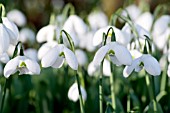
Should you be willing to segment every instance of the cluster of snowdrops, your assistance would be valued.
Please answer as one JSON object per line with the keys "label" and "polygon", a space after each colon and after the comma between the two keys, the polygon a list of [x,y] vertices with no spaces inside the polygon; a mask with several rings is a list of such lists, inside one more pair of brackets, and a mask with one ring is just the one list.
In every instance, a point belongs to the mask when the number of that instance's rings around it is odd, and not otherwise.
{"label": "cluster of snowdrops", "polygon": [[[85,86],[82,81],[83,77],[81,76],[88,76],[92,77],[96,76],[99,82],[96,88],[98,92],[98,109],[100,113],[107,112],[129,112],[133,111],[144,112],[156,112],[160,113],[169,109],[170,108],[163,107],[159,102],[167,93],[166,91],[167,75],[170,76],[170,72],[168,64],[170,57],[169,53],[170,21],[170,15],[163,14],[165,15],[158,16],[149,12],[143,12],[135,5],[130,5],[124,9],[120,9],[113,14],[109,22],[105,14],[101,11],[95,11],[89,14],[87,18],[88,24],[81,18],[75,14],[74,7],[68,3],[64,9],[62,14],[56,15],[52,14],[50,19],[49,24],[40,29],[35,36],[34,31],[29,28],[23,27],[26,23],[26,19],[23,13],[16,9],[5,14],[5,8],[1,3],[1,8],[2,10],[0,20],[1,20],[0,29],[0,60],[4,65],[1,69],[6,80],[0,91],[2,92],[1,107],[1,111],[3,111],[7,88],[5,84],[8,83],[10,77],[15,74],[21,75],[25,74],[34,75],[41,75],[43,69],[50,67],[60,71],[60,68],[69,66],[76,78],[68,90],[68,97],[71,101],[75,102],[79,100],[80,104],[80,113],[88,112],[88,109],[85,109],[86,104],[86,100],[88,97]],[[148,102],[143,110],[139,104],[134,104],[135,99],[134,98],[135,90],[132,85],[128,87],[126,103],[121,103],[126,105],[126,108],[123,108],[116,93],[116,71],[121,69],[121,77],[128,80],[131,75],[139,79],[140,79],[141,74],[146,82],[142,83],[148,88],[147,93],[149,96],[150,101],[146,101],[146,98],[140,101]],[[110,92],[108,98],[104,93],[103,80],[106,76],[110,82],[108,87]],[[38,42],[42,46],[38,49],[30,48],[25,49],[24,44],[29,42],[29,45],[33,45]],[[160,90],[156,92],[155,77],[160,76]],[[120,21],[123,25],[121,29],[116,27],[116,21]],[[82,70],[85,69],[88,75],[82,75]],[[87,52],[92,58],[93,59],[88,59]],[[21,28],[19,32],[17,25]],[[136,90],[142,90],[141,88]]]}

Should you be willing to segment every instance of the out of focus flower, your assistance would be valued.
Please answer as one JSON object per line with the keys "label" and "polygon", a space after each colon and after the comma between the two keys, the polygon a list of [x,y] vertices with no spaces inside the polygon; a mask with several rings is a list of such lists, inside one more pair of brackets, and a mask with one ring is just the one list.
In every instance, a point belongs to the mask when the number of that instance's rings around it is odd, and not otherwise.
{"label": "out of focus flower", "polygon": [[7,63],[9,61],[9,57],[7,53],[4,53],[0,54],[0,61],[3,63]]}
{"label": "out of focus flower", "polygon": [[15,46],[10,44],[8,50],[7,49],[7,54],[12,57],[13,54],[15,49]]}
{"label": "out of focus flower", "polygon": [[65,60],[66,60],[66,61],[70,67],[74,70],[77,70],[78,68],[78,62],[76,57],[74,53],[69,49],[62,44],[58,44],[60,45],[57,45],[47,52],[47,54],[43,57],[41,61],[42,67],[50,67],[50,66],[54,68],[58,68],[62,67],[63,64]]}
{"label": "out of focus flower", "polygon": [[43,56],[45,56],[49,50],[56,46],[58,43],[55,41],[52,41],[44,43],[39,49],[38,52],[38,59],[41,60]]}
{"label": "out of focus flower", "polygon": [[81,66],[85,66],[86,65],[88,61],[86,53],[82,50],[78,49],[76,51],[75,49],[75,54],[77,58],[79,66],[80,65]]}
{"label": "out of focus flower", "polygon": [[32,48],[28,48],[30,49],[26,49],[24,52],[24,55],[31,59],[35,61],[38,61],[37,52],[37,50]]}
{"label": "out of focus flower", "polygon": [[138,16],[139,18],[139,14],[140,15],[142,11],[134,4],[130,5],[124,9],[127,11],[123,11],[122,14],[123,16],[127,17],[127,12],[132,20],[133,21],[137,19]]}
{"label": "out of focus flower", "polygon": [[18,56],[12,59],[5,65],[4,70],[4,75],[7,79],[11,74],[13,74],[18,71],[19,71],[19,75],[26,74],[40,74],[40,67],[38,63],[36,61],[32,60],[25,56]]}
{"label": "out of focus flower", "polygon": [[107,54],[109,55],[112,62],[114,64],[119,65],[117,66],[124,65],[131,65],[132,61],[132,57],[129,51],[122,45],[117,42],[111,42],[107,44],[106,45],[101,47],[96,53],[94,57],[93,61],[96,66],[99,66],[102,61]]}
{"label": "out of focus flower", "polygon": [[151,29],[151,27],[153,23],[153,19],[154,19],[152,14],[150,12],[146,12],[142,14],[135,20],[135,23],[139,25],[148,31],[152,30]]}
{"label": "out of focus flower", "polygon": [[38,43],[39,42],[40,43],[48,41],[52,41],[56,40],[58,35],[59,35],[59,29],[54,25],[48,25],[44,27],[39,30],[36,37]]}
{"label": "out of focus flower", "polygon": [[[74,102],[78,101],[79,97],[78,87],[77,83],[74,83],[69,89],[68,94],[68,98]],[[87,98],[87,94],[85,89],[81,86],[80,87],[80,92],[81,90],[83,100],[86,100]]]}
{"label": "out of focus flower", "polygon": [[[126,45],[130,42],[131,38],[131,34],[130,36],[129,34],[125,32],[120,30],[117,28],[113,26],[106,26],[108,27],[104,27],[100,29],[97,31],[96,32],[94,35],[93,40],[93,45],[96,46],[102,43],[103,35],[104,32],[106,34],[109,28],[112,27],[114,30],[115,35],[116,39],[116,41],[124,45]],[[110,34],[108,39],[107,37],[107,42],[111,42],[111,32],[112,32],[110,29],[109,35]]]}
{"label": "out of focus flower", "polygon": [[93,46],[93,37],[94,33],[92,30],[91,32],[87,32],[86,34],[80,36],[80,40],[79,47],[85,49],[90,52],[93,52],[96,48],[97,47]]}
{"label": "out of focus flower", "polygon": [[168,77],[170,77],[170,65],[169,63],[167,73]]}
{"label": "out of focus flower", "polygon": [[27,20],[26,19],[25,15],[20,11],[16,9],[12,9],[14,10],[9,11],[7,14],[8,19],[14,22],[17,26],[21,27],[25,26]]}
{"label": "out of focus flower", "polygon": [[133,61],[131,65],[130,66],[126,66],[123,71],[123,73],[124,77],[128,77],[133,71],[134,70],[137,72],[141,71],[143,68],[147,71],[146,72],[150,74],[151,75],[156,76],[160,75],[161,71],[161,70],[160,66],[158,62],[155,58],[148,54],[145,54],[140,57],[134,60]]}
{"label": "out of focus flower", "polygon": [[100,11],[94,11],[88,15],[88,21],[92,30],[95,31],[99,29],[99,28],[106,27],[108,24],[108,19],[106,15],[105,16],[104,12]]}
{"label": "out of focus flower", "polygon": [[[84,35],[87,31],[87,26],[81,18],[76,15],[70,15],[66,21],[65,22],[63,26],[63,29],[71,36],[73,41],[76,47],[77,45],[78,47],[79,41],[79,37],[80,35]],[[68,45],[69,44],[67,39],[68,38],[64,37],[63,38],[64,43]]]}
{"label": "out of focus flower", "polygon": [[94,76],[97,71],[99,71],[99,66],[95,66],[94,62],[93,61],[89,63],[87,71],[89,76]]}
{"label": "out of focus flower", "polygon": [[111,76],[112,72],[111,74],[111,66],[110,61],[109,61],[106,59],[104,59],[103,64],[103,74],[106,76]]}
{"label": "out of focus flower", "polygon": [[29,28],[23,28],[21,29],[19,34],[20,34],[19,40],[23,43],[29,43],[34,44],[35,42],[35,35],[34,31]]}

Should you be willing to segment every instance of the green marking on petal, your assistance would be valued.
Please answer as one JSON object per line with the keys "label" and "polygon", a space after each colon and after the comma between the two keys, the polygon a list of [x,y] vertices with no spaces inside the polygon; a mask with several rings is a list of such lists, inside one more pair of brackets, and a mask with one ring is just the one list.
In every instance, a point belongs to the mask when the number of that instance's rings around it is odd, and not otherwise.
{"label": "green marking on petal", "polygon": [[61,56],[65,56],[64,53],[65,52],[61,52],[59,55],[61,58]]}
{"label": "green marking on petal", "polygon": [[142,67],[144,66],[144,63],[142,62],[138,65]]}
{"label": "green marking on petal", "polygon": [[20,67],[26,67],[26,66],[25,62],[22,61],[19,66]]}
{"label": "green marking on petal", "polygon": [[109,55],[115,55],[115,52],[112,50],[110,50],[109,53]]}

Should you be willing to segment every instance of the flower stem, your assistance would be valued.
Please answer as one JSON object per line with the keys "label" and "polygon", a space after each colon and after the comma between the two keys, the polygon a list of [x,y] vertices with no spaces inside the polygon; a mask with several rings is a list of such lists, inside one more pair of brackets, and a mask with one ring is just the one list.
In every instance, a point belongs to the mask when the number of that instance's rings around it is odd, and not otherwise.
{"label": "flower stem", "polygon": [[127,99],[127,112],[129,113],[130,111],[130,94],[128,94]]}
{"label": "flower stem", "polygon": [[[109,88],[111,88],[111,92],[112,104],[113,109],[116,111],[116,106],[115,93],[115,89],[114,85],[115,87],[114,83],[115,81],[114,70],[112,68],[112,73],[110,77],[110,83],[111,87]],[[111,64],[111,69],[113,66],[111,62]]]}
{"label": "flower stem", "polygon": [[154,77],[152,76],[150,77],[147,73],[145,77],[146,81],[146,85],[147,85],[150,98],[150,102],[151,101],[155,102],[153,103],[153,107],[154,111],[157,111],[156,101],[155,92],[154,94],[155,89],[154,84]]}
{"label": "flower stem", "polygon": [[80,82],[78,72],[76,74],[76,78],[78,86],[79,95],[79,99],[80,105],[81,113],[86,113],[84,111],[84,107],[83,102],[82,95],[80,87]]}
{"label": "flower stem", "polygon": [[103,78],[103,74],[102,76],[103,72],[102,73],[103,65],[103,61],[105,60],[103,60],[100,67],[101,69],[101,74],[99,76],[99,103],[100,113],[103,113],[103,83],[102,85]]}
{"label": "flower stem", "polygon": [[1,108],[0,113],[4,112],[3,111],[3,108],[5,100],[6,92],[7,88],[7,84],[8,80],[7,78],[5,81],[3,93],[1,105]]}
{"label": "flower stem", "polygon": [[162,75],[161,82],[160,91],[165,91],[166,84],[167,78],[167,73],[168,65],[166,61],[165,68]]}

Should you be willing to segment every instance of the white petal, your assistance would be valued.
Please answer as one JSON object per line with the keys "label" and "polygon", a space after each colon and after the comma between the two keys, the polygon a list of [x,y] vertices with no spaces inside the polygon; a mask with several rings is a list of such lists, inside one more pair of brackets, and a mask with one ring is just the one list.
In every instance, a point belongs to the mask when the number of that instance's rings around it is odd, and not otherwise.
{"label": "white petal", "polygon": [[78,68],[78,63],[77,59],[75,55],[72,51],[65,47],[63,52],[64,52],[65,57],[66,61],[71,68],[75,70],[79,69]]}
{"label": "white petal", "polygon": [[94,76],[94,73],[98,71],[99,71],[99,67],[96,67],[93,62],[90,62],[88,66],[88,67],[87,71],[89,76]]}
{"label": "white petal", "polygon": [[43,56],[45,56],[49,50],[56,46],[57,44],[58,43],[54,41],[50,41],[50,42],[45,43],[39,48],[38,53],[38,59],[40,59],[41,60]]}
{"label": "white petal", "polygon": [[0,61],[4,63],[7,63],[9,61],[9,57],[7,53],[4,53],[0,55]]}
{"label": "white petal", "polygon": [[150,55],[143,55],[142,58],[142,62],[143,60],[145,70],[150,74],[155,76],[160,75],[161,71],[161,70],[160,66],[158,62],[155,58]]}
{"label": "white petal", "polygon": [[7,79],[11,74],[13,74],[17,71],[17,67],[19,63],[19,57],[14,57],[16,58],[12,59],[5,65],[4,70],[4,75]]}
{"label": "white petal", "polygon": [[26,56],[35,61],[38,61],[37,54],[37,50],[32,48],[28,48],[30,49],[26,49],[24,52],[25,56]]}
{"label": "white petal", "polygon": [[49,67],[53,65],[56,61],[57,57],[58,57],[59,53],[57,50],[57,46],[55,46],[55,47],[48,51],[46,55],[43,57],[41,61],[42,67]]}
{"label": "white petal", "polygon": [[19,36],[20,34],[19,40],[24,43],[29,43],[27,42],[28,40],[31,44],[35,43],[35,35],[34,31],[29,28],[22,28],[20,31]]}
{"label": "white petal", "polygon": [[68,98],[71,100],[75,102],[79,99],[79,95],[77,83],[74,83],[69,89],[68,94]]}
{"label": "white petal", "polygon": [[10,37],[10,43],[14,45],[16,45],[18,41],[19,37],[19,31],[17,27],[12,21],[8,20],[8,18],[4,17],[1,19],[3,20],[3,24],[7,27],[8,30],[7,31]]}
{"label": "white petal", "polygon": [[119,62],[125,65],[131,65],[132,61],[132,57],[129,51],[123,46],[116,42],[112,42],[109,44],[110,48],[111,49],[115,52],[115,56],[116,56]]}
{"label": "white petal", "polygon": [[4,25],[2,24],[0,24],[0,54],[1,54],[7,51],[9,46],[10,40],[9,41],[9,36],[6,30]]}
{"label": "white petal", "polygon": [[142,58],[138,58],[134,60],[133,60],[131,65],[130,66],[126,66],[123,71],[123,75],[124,77],[128,77],[136,67],[140,64],[140,59]]}
{"label": "white petal", "polygon": [[104,59],[103,66],[103,74],[106,76],[111,76],[111,67],[110,62],[106,59]]}
{"label": "white petal", "polygon": [[61,68],[65,60],[63,57],[59,57],[55,60],[57,61],[51,66],[54,68]]}
{"label": "white petal", "polygon": [[36,61],[32,60],[31,60],[27,58],[24,62],[25,62],[26,66],[30,72],[32,72],[34,74],[40,74],[40,67],[38,63]]}
{"label": "white petal", "polygon": [[40,43],[47,41],[52,41],[54,37],[55,29],[56,27],[53,25],[48,25],[44,27],[39,30],[36,37],[37,41]]}
{"label": "white petal", "polygon": [[96,53],[94,57],[93,62],[95,66],[99,66],[102,61],[107,53],[109,49],[109,46],[107,45],[103,46],[96,52]]}
{"label": "white petal", "polygon": [[114,64],[117,66],[121,66],[123,64],[120,62],[119,61],[115,55],[109,55],[112,62]]}
{"label": "white petal", "polygon": [[77,58],[78,62],[80,66],[84,66],[87,62],[87,56],[85,52],[83,50],[77,49],[75,52],[75,54]]}

